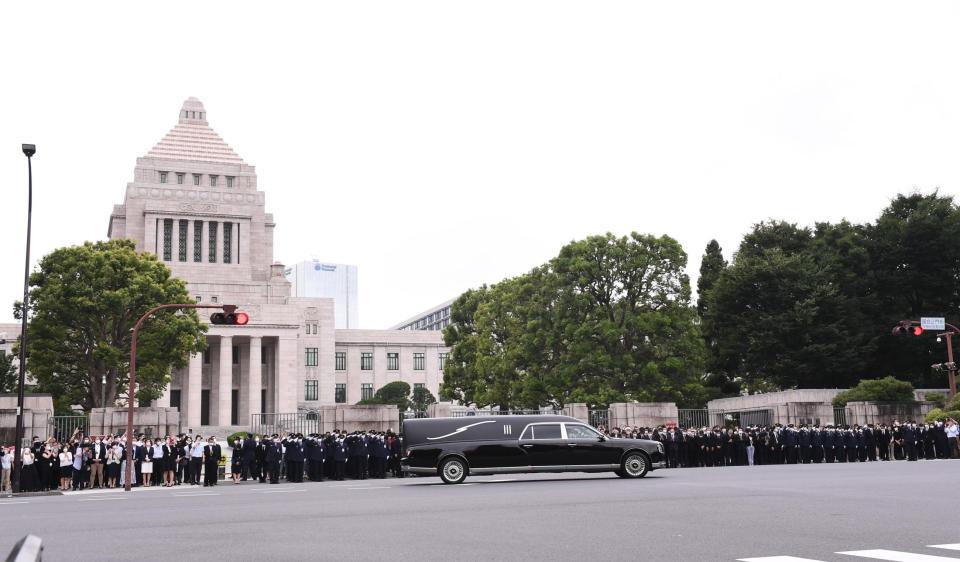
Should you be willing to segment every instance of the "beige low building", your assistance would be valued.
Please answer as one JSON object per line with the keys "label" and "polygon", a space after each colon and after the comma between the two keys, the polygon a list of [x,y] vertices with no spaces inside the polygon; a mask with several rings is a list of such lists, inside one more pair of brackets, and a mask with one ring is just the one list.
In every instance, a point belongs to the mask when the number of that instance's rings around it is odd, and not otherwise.
{"label": "beige low building", "polygon": [[188,367],[174,372],[169,388],[155,406],[172,406],[180,408],[182,428],[248,426],[252,414],[304,412],[339,403],[354,403],[371,395],[385,383],[400,379],[414,387],[422,384],[437,396],[446,353],[440,333],[387,330],[335,330],[333,299],[291,297],[291,283],[284,277],[284,266],[274,261],[273,233],[276,225],[265,205],[265,193],[259,190],[255,168],[244,161],[210,128],[202,102],[190,97],[182,106],[176,126],[136,164],[133,181],[127,185],[123,204],[113,207],[107,235],[112,239],[133,238],[139,250],[155,253],[186,285],[199,304],[237,304],[251,316],[248,326],[211,325],[207,336],[208,350],[191,358]]}

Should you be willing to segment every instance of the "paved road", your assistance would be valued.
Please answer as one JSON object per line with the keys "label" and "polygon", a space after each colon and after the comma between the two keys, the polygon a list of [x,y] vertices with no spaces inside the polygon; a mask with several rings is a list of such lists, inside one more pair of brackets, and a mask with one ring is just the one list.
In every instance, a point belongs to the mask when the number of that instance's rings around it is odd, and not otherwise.
{"label": "paved road", "polygon": [[802,559],[857,562],[870,559],[839,552],[884,550],[944,557],[920,558],[879,553],[888,560],[960,560],[960,551],[927,546],[960,543],[956,514],[960,460],[880,463],[660,470],[641,480],[623,480],[610,475],[524,475],[504,477],[472,477],[462,486],[441,485],[436,478],[421,478],[271,485],[223,483],[216,488],[188,487],[6,499],[0,499],[0,544],[4,553],[20,536],[30,532],[43,537],[47,560],[76,560],[95,547],[97,560],[167,559],[190,560],[422,559],[431,560],[574,560],[727,561],[771,557],[770,562]]}

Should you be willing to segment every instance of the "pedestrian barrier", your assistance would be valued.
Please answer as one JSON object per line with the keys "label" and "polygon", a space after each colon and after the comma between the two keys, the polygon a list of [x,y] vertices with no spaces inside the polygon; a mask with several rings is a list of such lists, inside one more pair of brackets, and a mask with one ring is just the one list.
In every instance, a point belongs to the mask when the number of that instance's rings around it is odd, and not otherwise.
{"label": "pedestrian barrier", "polygon": [[321,414],[315,410],[306,412],[286,413],[261,413],[251,414],[250,427],[250,433],[263,435],[299,433],[305,435],[321,432]]}

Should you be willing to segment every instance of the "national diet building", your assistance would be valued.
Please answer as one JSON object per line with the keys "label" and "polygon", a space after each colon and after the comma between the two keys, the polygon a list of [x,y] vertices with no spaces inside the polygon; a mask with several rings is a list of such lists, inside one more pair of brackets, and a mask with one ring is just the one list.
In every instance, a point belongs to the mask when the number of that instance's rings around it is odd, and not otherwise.
{"label": "national diet building", "polygon": [[[178,407],[185,428],[248,426],[251,414],[307,412],[325,405],[356,403],[387,383],[402,380],[413,388],[424,386],[437,397],[447,350],[438,331],[335,329],[333,299],[291,296],[291,283],[284,277],[284,265],[274,261],[273,233],[277,225],[265,205],[265,193],[259,189],[255,167],[246,163],[209,125],[207,113],[201,101],[190,97],[181,107],[176,125],[144,156],[137,159],[133,180],[127,184],[123,204],[114,206],[107,231],[110,239],[134,239],[138,250],[153,253],[183,280],[198,303],[235,304],[251,316],[246,326],[209,325],[206,352],[191,357],[188,368],[173,371],[167,390],[155,406]],[[205,322],[213,310],[200,309],[200,316]]]}

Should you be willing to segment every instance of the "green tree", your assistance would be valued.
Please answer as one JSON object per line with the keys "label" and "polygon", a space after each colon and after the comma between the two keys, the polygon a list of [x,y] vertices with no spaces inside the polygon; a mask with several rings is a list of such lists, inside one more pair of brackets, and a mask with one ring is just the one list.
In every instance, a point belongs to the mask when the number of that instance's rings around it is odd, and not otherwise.
{"label": "green tree", "polygon": [[[704,384],[709,390],[701,397],[695,399],[694,403],[701,404],[711,399],[726,396],[738,395],[741,386],[729,374],[725,372],[719,360],[719,353],[717,337],[714,327],[707,313],[712,291],[728,265],[722,254],[722,249],[716,240],[711,240],[706,247],[701,263],[697,285],[698,291],[697,311],[699,316],[701,332],[705,343],[707,372],[704,376]],[[691,395],[688,390],[685,395]]]}
{"label": "green tree", "polygon": [[395,381],[386,384],[375,392],[372,398],[362,400],[356,404],[361,405],[374,405],[378,404],[391,405],[396,405],[400,411],[404,411],[410,407],[410,385],[402,381]]}
{"label": "green tree", "polygon": [[548,404],[558,407],[574,401],[596,405],[625,400],[683,400],[683,389],[690,385],[699,386],[703,362],[703,343],[696,324],[696,310],[691,306],[689,281],[685,273],[686,255],[678,243],[671,238],[633,234],[628,237],[596,236],[567,244],[556,258],[526,274],[491,286],[466,292],[453,303],[453,325],[445,331],[445,343],[453,349],[446,370],[443,397],[481,406],[497,405],[503,408],[532,408]]}
{"label": "green tree", "polygon": [[416,387],[413,391],[411,401],[411,407],[417,411],[424,411],[432,404],[436,403],[436,399],[430,391],[425,387]]}
{"label": "green tree", "polygon": [[[101,391],[105,393],[105,404],[113,404],[128,382],[129,360],[132,329],[138,318],[152,307],[160,304],[193,302],[182,281],[171,276],[169,269],[151,254],[136,252],[134,242],[129,240],[113,240],[57,249],[44,257],[30,277],[30,317],[28,345],[29,369],[41,392],[50,392],[59,399],[88,408],[102,406]],[[164,310],[145,323],[138,337],[137,398],[141,400],[156,399],[169,382],[171,369],[185,367],[190,355],[205,348],[205,326],[194,311],[179,313]],[[18,318],[22,311],[19,302],[14,310]]]}
{"label": "green tree", "polygon": [[816,238],[811,230],[784,223],[760,223],[744,240],[731,266],[725,270],[712,290],[705,322],[710,325],[717,339],[717,366],[721,371],[742,379],[749,388],[767,387],[771,384],[780,388],[809,387],[841,387],[851,384],[862,370],[869,348],[858,344],[861,328],[858,318],[850,318],[849,300],[839,283],[833,263],[815,250]]}
{"label": "green tree", "polygon": [[892,337],[889,330],[898,320],[917,319],[922,316],[942,316],[955,325],[960,319],[956,311],[960,308],[960,233],[960,213],[952,198],[934,193],[925,195],[916,193],[896,197],[875,222],[866,227],[866,241],[871,259],[871,279],[878,303],[871,313],[874,331],[877,335],[876,352],[870,365],[873,372],[892,373],[924,387],[944,383],[931,371],[928,365],[943,361],[944,349],[933,337]]}
{"label": "green tree", "polygon": [[14,363],[15,356],[4,351],[0,351],[0,393],[13,393],[17,391],[18,383],[18,373],[16,365]]}
{"label": "green tree", "polygon": [[874,379],[862,380],[854,387],[838,394],[833,400],[833,405],[837,407],[844,407],[848,402],[861,401],[914,402],[914,387],[908,382],[899,380],[891,376],[880,379]]}

